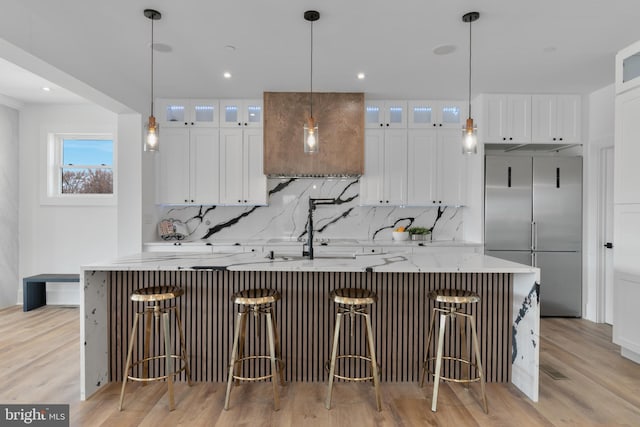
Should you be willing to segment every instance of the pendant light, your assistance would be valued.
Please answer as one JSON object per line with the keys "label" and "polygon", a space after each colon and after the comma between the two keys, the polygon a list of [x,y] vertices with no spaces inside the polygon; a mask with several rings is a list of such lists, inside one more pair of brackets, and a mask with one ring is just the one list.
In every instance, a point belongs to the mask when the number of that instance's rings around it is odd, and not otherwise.
{"label": "pendant light", "polygon": [[304,126],[304,136],[303,138],[304,152],[311,154],[318,152],[319,148],[318,127],[313,117],[313,22],[318,20],[321,17],[318,11],[309,10],[309,11],[304,12],[304,19],[311,23],[310,52],[310,106],[309,117]]}
{"label": "pendant light", "polygon": [[463,15],[462,18],[463,22],[469,23],[469,70],[468,117],[462,132],[462,150],[463,154],[477,154],[477,137],[476,133],[477,129],[474,124],[471,114],[471,51],[472,53],[471,44],[472,41],[471,32],[472,23],[479,19],[479,12],[470,12]]}
{"label": "pendant light", "polygon": [[146,125],[146,133],[144,147],[144,151],[159,151],[159,126],[153,114],[154,106],[154,83],[153,79],[154,75],[154,60],[153,62],[154,54],[154,20],[161,20],[161,13],[152,9],[144,9],[144,16],[151,20],[151,83],[151,114]]}

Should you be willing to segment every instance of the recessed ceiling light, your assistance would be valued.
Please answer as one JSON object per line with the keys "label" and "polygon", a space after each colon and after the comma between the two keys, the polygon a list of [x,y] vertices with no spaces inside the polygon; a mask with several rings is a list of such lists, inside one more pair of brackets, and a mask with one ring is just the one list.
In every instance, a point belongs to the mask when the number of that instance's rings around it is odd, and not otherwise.
{"label": "recessed ceiling light", "polygon": [[51,90],[51,88],[49,87],[42,87],[42,90],[46,92],[52,91]]}
{"label": "recessed ceiling light", "polygon": [[357,74],[357,78],[361,80],[365,78],[365,74],[361,72]]}
{"label": "recessed ceiling light", "polygon": [[433,53],[437,55],[447,55],[452,53],[456,50],[456,46],[454,45],[442,45],[438,46],[433,49]]}
{"label": "recessed ceiling light", "polygon": [[224,72],[223,76],[225,77],[223,78],[230,79],[232,76],[230,72]]}
{"label": "recessed ceiling light", "polygon": [[224,46],[224,47],[227,52],[235,52],[236,48],[235,46],[231,45],[228,45]]}

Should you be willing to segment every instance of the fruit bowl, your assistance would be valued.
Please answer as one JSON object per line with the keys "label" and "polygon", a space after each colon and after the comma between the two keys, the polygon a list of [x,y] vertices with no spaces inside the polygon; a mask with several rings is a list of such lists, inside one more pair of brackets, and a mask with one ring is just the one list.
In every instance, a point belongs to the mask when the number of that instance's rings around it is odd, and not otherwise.
{"label": "fruit bowl", "polygon": [[393,231],[392,234],[393,240],[398,241],[404,241],[409,240],[409,233],[407,232],[403,232]]}

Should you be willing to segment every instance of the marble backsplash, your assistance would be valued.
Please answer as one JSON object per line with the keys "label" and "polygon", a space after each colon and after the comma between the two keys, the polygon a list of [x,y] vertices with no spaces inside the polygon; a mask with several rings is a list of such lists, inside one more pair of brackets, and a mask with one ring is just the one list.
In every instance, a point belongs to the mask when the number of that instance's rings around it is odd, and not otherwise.
{"label": "marble backsplash", "polygon": [[189,234],[185,241],[205,241],[237,239],[247,240],[280,238],[291,239],[305,238],[308,214],[308,198],[337,198],[338,204],[318,206],[313,216],[315,238],[350,238],[362,240],[391,240],[393,228],[400,226],[419,226],[432,229],[433,240],[461,240],[463,235],[463,207],[375,207],[359,205],[359,182],[357,178],[342,179],[336,178],[312,179],[284,178],[268,180],[269,205],[244,207],[222,206],[160,206],[159,218],[178,220],[185,224]]}

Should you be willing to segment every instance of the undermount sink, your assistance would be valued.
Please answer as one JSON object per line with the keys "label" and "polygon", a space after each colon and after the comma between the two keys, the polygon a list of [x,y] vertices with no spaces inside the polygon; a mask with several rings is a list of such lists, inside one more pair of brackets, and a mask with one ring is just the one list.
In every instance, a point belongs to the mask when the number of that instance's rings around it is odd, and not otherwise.
{"label": "undermount sink", "polygon": [[[356,245],[360,242],[356,239],[346,238],[314,238],[314,245],[319,245],[342,244],[351,244]],[[300,240],[294,237],[286,237],[282,238],[274,238],[267,240],[266,244],[270,244],[287,243],[289,242],[294,243],[306,243],[305,239]]]}
{"label": "undermount sink", "polygon": [[[314,259],[356,259],[356,254],[314,254]],[[308,256],[296,255],[279,255],[275,254],[274,259],[279,259],[283,260],[288,261],[309,260]]]}

